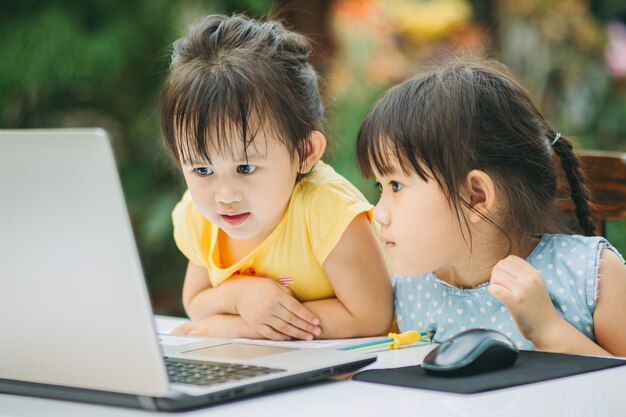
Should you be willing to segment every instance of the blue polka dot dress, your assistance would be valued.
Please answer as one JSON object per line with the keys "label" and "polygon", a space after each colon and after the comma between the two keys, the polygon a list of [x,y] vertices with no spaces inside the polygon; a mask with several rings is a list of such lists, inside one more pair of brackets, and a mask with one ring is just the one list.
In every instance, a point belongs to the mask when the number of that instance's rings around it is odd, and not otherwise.
{"label": "blue polka dot dress", "polygon": [[[522,336],[505,306],[488,292],[489,282],[467,290],[452,286],[438,279],[434,273],[430,273],[411,277],[394,276],[393,281],[396,315],[398,326],[401,332],[412,329],[434,332],[433,341],[441,342],[462,331],[472,328],[485,328],[497,330],[509,336],[520,349],[534,350],[533,344]],[[553,304],[560,315],[590,339],[595,341],[593,329],[593,314],[597,297],[598,271],[601,249],[607,248],[615,252],[623,259],[614,247],[604,238],[573,235],[543,235],[539,243],[526,260],[542,273]]]}

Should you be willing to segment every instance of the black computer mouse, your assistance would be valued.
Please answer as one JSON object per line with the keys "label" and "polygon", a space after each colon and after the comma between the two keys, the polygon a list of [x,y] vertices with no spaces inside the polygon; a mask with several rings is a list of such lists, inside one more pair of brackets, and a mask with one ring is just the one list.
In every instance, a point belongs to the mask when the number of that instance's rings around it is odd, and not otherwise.
{"label": "black computer mouse", "polygon": [[448,375],[452,376],[476,374],[513,366],[519,354],[519,350],[513,341],[505,335],[497,331],[488,329],[471,329],[462,332],[446,340],[426,355],[421,366],[427,373],[435,375]]}

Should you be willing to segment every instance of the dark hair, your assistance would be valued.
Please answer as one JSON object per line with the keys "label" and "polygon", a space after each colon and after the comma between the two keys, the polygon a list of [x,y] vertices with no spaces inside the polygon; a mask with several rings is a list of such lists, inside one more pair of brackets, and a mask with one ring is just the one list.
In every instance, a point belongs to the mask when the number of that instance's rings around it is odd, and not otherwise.
{"label": "dark hair", "polygon": [[378,100],[361,126],[357,141],[357,154],[361,171],[367,177],[373,176],[373,167],[383,175],[399,172],[397,167],[391,165],[390,156],[396,157],[404,174],[414,172],[426,181],[437,180],[461,223],[461,207],[472,208],[460,196],[467,175],[472,169],[482,170],[492,177],[497,188],[504,196],[509,210],[504,224],[497,224],[489,218],[482,217],[510,238],[522,239],[531,235],[559,232],[562,228],[554,209],[557,185],[554,154],[558,155],[570,186],[578,220],[585,235],[595,235],[595,229],[590,214],[589,196],[571,140],[562,136],[552,145],[556,132],[546,121],[526,91],[505,66],[492,60],[475,61],[455,59],[435,69],[410,79],[391,89]]}
{"label": "dark hair", "polygon": [[181,157],[184,162],[205,161],[210,163],[212,152],[233,154],[235,133],[243,142],[244,156],[247,160],[247,149],[261,129],[282,142],[293,156],[297,153],[302,163],[309,147],[312,130],[323,130],[324,108],[319,89],[317,74],[308,61],[310,46],[304,37],[285,28],[279,21],[260,22],[241,15],[209,15],[192,24],[185,35],[174,43],[170,72],[163,86],[161,127],[168,153],[179,167]]}

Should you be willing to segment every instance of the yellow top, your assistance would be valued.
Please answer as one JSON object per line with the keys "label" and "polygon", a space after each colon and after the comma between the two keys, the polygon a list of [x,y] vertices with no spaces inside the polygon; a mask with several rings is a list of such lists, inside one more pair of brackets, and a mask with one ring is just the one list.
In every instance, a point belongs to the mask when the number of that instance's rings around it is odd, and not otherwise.
{"label": "yellow top", "polygon": [[238,273],[250,275],[249,269],[253,268],[256,274],[273,277],[290,277],[294,280],[289,286],[299,300],[306,301],[329,298],[335,295],[322,264],[337,244],[347,227],[358,214],[366,213],[371,223],[373,208],[358,189],[327,165],[319,161],[309,175],[302,179],[294,188],[287,210],[275,230],[252,252],[232,265],[223,265],[221,261],[218,234],[219,228],[203,217],[195,205],[188,190],[173,210],[174,236],[178,248],[191,262],[207,268],[212,287],[216,287],[230,277]]}

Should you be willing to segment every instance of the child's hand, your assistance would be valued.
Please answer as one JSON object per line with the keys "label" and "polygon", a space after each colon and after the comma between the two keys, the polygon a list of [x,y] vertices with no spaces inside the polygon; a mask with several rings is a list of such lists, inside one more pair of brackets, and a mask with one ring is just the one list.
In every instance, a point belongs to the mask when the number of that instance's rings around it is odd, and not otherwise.
{"label": "child's hand", "polygon": [[542,276],[540,272],[523,259],[511,254],[497,263],[492,270],[490,283],[489,292],[507,307],[522,335],[536,345],[539,340],[563,320],[558,314],[552,303]]}
{"label": "child's hand", "polygon": [[264,278],[257,276],[254,279],[238,278],[230,281],[236,281],[240,279],[245,279],[246,283],[241,287],[241,294],[238,298],[235,305],[237,312],[252,328],[260,333],[266,338],[274,340],[288,340],[292,338],[306,340],[311,340],[321,333],[320,320],[302,304],[294,298],[292,291],[282,283],[270,278]]}

